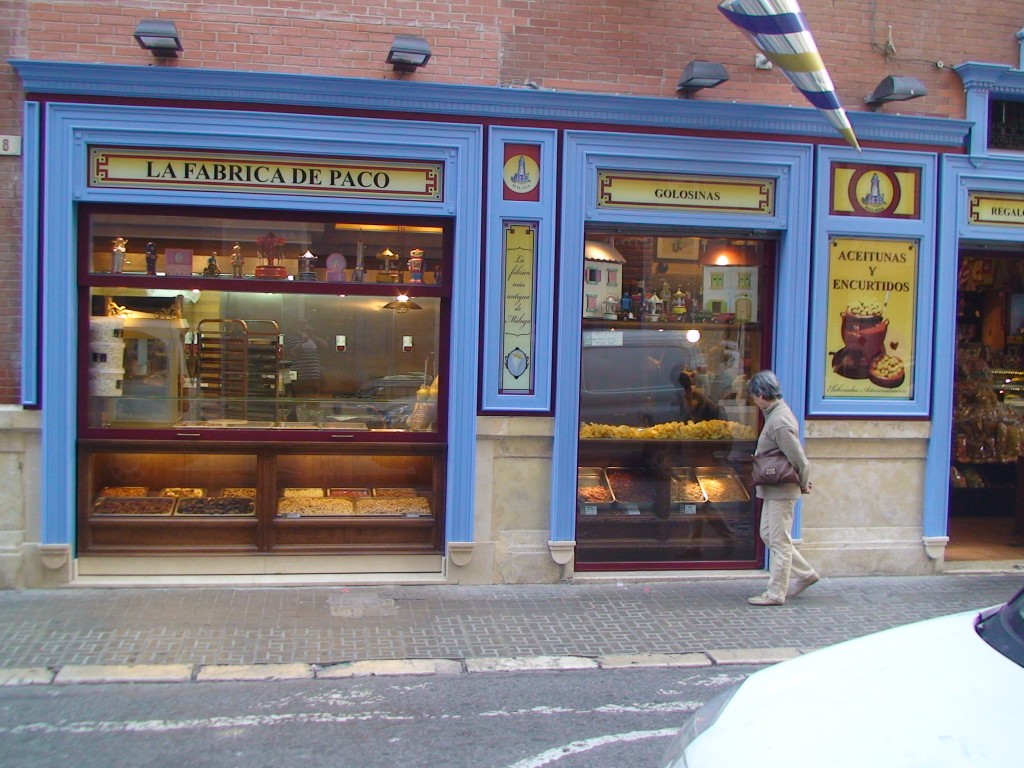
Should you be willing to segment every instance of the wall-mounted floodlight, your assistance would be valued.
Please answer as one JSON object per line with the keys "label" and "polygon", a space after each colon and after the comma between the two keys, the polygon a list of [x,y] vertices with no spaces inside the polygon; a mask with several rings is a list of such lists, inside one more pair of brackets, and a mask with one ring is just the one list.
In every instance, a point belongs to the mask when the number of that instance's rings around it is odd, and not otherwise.
{"label": "wall-mounted floodlight", "polygon": [[133,36],[141,47],[151,52],[154,57],[161,58],[176,58],[179,52],[183,50],[180,37],[173,21],[160,19],[144,19],[138,23]]}
{"label": "wall-mounted floodlight", "polygon": [[725,68],[721,63],[695,60],[690,62],[686,67],[676,87],[677,94],[687,97],[694,92],[706,88],[713,88],[730,79]]}
{"label": "wall-mounted floodlight", "polygon": [[393,42],[386,61],[392,65],[394,70],[405,73],[414,71],[428,62],[431,56],[431,52],[428,42],[422,37],[411,35],[396,35]]}
{"label": "wall-mounted floodlight", "polygon": [[895,101],[904,101],[927,95],[927,90],[921,81],[914,77],[886,76],[878,85],[871,94],[865,99],[865,103],[874,110],[878,108],[885,103]]}

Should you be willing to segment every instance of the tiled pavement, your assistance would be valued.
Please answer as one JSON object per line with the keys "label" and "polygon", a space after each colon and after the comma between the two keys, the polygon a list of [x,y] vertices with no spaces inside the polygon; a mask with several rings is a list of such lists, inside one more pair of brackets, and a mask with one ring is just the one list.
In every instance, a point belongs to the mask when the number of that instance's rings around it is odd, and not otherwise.
{"label": "tiled pavement", "polygon": [[694,577],[676,580],[485,587],[439,586],[228,588],[75,588],[0,592],[0,671],[48,670],[68,676],[81,665],[160,665],[161,670],[195,670],[214,665],[299,665],[316,668],[391,660],[466,660],[551,657],[616,658],[656,654],[706,654],[726,657],[731,650],[813,649],[891,626],[1004,601],[1024,585],[1024,572],[904,577],[828,577],[782,607],[753,608],[744,599],[764,588],[764,577]]}

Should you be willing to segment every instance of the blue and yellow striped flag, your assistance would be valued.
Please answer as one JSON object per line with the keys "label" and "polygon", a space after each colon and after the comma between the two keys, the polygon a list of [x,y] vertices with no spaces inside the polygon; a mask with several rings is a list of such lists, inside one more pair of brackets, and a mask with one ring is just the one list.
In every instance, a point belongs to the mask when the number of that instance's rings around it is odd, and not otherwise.
{"label": "blue and yellow striped flag", "polygon": [[760,51],[781,70],[815,107],[819,109],[851,146],[860,151],[860,146],[845,111],[840,104],[834,87],[803,14],[796,0],[723,0],[717,7],[733,24],[739,27]]}

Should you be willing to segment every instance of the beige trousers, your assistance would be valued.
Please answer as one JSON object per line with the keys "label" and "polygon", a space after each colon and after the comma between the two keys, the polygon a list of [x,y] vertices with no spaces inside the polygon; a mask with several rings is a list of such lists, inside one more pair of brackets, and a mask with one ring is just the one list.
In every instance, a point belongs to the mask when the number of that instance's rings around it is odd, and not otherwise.
{"label": "beige trousers", "polygon": [[784,600],[787,594],[791,577],[800,580],[810,577],[815,571],[794,546],[791,534],[795,511],[796,499],[763,499],[760,529],[760,537],[769,551],[769,582],[767,593],[771,598]]}

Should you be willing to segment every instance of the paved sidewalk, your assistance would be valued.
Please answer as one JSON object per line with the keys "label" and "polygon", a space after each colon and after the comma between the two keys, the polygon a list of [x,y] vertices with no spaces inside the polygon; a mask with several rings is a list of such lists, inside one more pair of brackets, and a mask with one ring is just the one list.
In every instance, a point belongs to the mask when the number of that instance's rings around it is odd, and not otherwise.
{"label": "paved sidewalk", "polygon": [[757,608],[746,605],[746,597],[763,589],[765,577],[695,577],[664,581],[485,587],[431,586],[231,588],[75,588],[0,592],[0,683],[92,682],[168,678],[188,680],[328,676],[497,670],[518,662],[521,668],[683,663],[768,662],[899,624],[1002,602],[1024,585],[1024,573],[989,573],[912,577],[826,578],[782,607]]}

